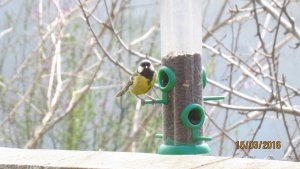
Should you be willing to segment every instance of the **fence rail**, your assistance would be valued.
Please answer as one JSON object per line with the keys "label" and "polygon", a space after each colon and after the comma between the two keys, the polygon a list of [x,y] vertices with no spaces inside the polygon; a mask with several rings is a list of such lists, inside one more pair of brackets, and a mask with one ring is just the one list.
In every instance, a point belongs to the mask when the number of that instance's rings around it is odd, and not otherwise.
{"label": "fence rail", "polygon": [[39,168],[53,169],[62,168],[79,168],[83,169],[88,168],[116,168],[129,169],[133,168],[137,169],[141,168],[145,169],[149,168],[158,169],[162,168],[179,169],[191,168],[196,169],[217,169],[222,168],[238,169],[245,168],[249,169],[256,168],[270,169],[277,168],[294,168],[292,169],[300,168],[300,163],[283,161],[252,159],[246,159],[225,157],[221,157],[198,155],[164,155],[141,153],[117,152],[95,151],[80,151],[58,150],[54,150],[38,149],[34,150],[24,149],[0,148],[0,168],[20,169]]}

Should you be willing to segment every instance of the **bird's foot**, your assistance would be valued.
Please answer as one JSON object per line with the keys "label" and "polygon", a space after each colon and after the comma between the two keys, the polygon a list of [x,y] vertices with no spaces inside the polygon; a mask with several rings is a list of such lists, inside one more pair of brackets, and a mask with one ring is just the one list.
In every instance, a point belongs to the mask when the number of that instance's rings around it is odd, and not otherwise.
{"label": "bird's foot", "polygon": [[[151,101],[152,106],[153,105],[157,103],[157,100],[149,95],[146,94],[146,95]],[[149,102],[150,102],[150,101],[149,100]]]}
{"label": "bird's foot", "polygon": [[146,100],[138,96],[136,96],[141,102],[142,105],[148,104],[152,104],[153,105],[157,103],[157,100],[152,97],[148,96],[150,99],[151,100]]}
{"label": "bird's foot", "polygon": [[141,104],[144,105],[146,104],[146,101],[144,99],[140,98]]}
{"label": "bird's foot", "polygon": [[156,99],[152,98],[150,98],[152,103],[152,105],[156,104]]}

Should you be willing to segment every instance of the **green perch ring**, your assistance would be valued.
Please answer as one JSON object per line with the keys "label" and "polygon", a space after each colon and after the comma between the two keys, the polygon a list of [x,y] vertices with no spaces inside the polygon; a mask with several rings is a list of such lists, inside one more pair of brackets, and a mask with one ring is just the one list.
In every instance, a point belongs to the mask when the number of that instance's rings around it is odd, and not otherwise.
{"label": "green perch ring", "polygon": [[168,92],[173,89],[176,84],[176,77],[172,69],[165,66],[163,66],[159,69],[158,74],[158,79],[159,87],[162,92],[162,99],[152,100],[147,100],[146,99],[145,104],[151,104],[155,103],[160,104],[168,104],[169,100],[168,96]]}
{"label": "green perch ring", "polygon": [[169,68],[165,66],[163,66],[159,69],[158,74],[158,80],[160,89],[164,92],[168,92],[173,89],[173,88],[176,84],[176,77],[173,71]]}
{"label": "green perch ring", "polygon": [[192,129],[197,128],[201,128],[204,122],[205,114],[204,115],[204,110],[201,105],[195,104],[191,104],[187,106],[186,106],[182,112],[180,117],[181,119],[181,120],[185,126]]}

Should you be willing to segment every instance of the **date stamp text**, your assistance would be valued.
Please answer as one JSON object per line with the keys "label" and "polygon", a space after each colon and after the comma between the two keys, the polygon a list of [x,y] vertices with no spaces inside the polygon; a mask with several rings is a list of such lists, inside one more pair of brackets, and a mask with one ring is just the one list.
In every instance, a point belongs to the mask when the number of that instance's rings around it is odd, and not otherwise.
{"label": "date stamp text", "polygon": [[235,144],[236,144],[236,148],[239,149],[280,149],[281,147],[281,141],[236,141]]}

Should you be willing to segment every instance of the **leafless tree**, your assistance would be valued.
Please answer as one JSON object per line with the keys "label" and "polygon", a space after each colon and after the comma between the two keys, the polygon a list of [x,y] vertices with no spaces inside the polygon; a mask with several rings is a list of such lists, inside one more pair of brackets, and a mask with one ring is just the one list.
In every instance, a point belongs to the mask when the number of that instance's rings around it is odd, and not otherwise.
{"label": "leafless tree", "polygon": [[[154,152],[162,140],[153,138],[155,134],[161,132],[160,106],[141,106],[140,102],[129,94],[119,99],[115,99],[114,95],[126,81],[135,69],[138,61],[145,58],[150,59],[159,69],[160,61],[160,51],[158,1],[150,0],[146,2],[130,0],[69,0],[63,1],[55,0],[41,1],[31,0],[25,1],[5,0],[0,2],[0,51],[0,146],[35,148],[54,148]],[[298,77],[300,58],[299,60],[300,32],[297,24],[299,1],[273,0],[256,0],[236,2],[231,0],[217,1],[204,0],[203,13],[203,62],[208,74],[208,84],[203,95],[223,95],[227,98],[223,101],[205,101],[206,116],[205,134],[213,136],[213,141],[209,143],[213,149],[212,154],[223,156],[243,156],[259,158],[272,158],[284,160],[299,161],[300,129],[299,121],[300,111],[300,81]],[[258,154],[251,149],[243,150],[235,148],[238,140],[243,141],[281,141],[281,148],[272,150],[260,149]],[[154,89],[151,94],[159,98],[159,89]]]}

